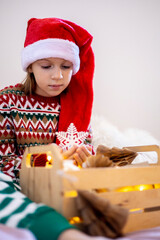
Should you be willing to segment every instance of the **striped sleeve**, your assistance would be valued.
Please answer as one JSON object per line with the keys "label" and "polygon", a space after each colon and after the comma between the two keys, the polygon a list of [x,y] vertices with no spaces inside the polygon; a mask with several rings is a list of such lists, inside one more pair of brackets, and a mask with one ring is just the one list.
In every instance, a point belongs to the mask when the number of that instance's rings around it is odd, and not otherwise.
{"label": "striped sleeve", "polygon": [[24,228],[30,230],[35,236],[39,240],[44,239],[46,240],[57,239],[61,233],[67,229],[74,228],[73,226],[69,224],[67,220],[61,215],[53,209],[43,204],[38,204],[33,202],[20,192],[16,190],[11,178],[0,171],[0,223],[5,225],[9,227],[20,228]]}

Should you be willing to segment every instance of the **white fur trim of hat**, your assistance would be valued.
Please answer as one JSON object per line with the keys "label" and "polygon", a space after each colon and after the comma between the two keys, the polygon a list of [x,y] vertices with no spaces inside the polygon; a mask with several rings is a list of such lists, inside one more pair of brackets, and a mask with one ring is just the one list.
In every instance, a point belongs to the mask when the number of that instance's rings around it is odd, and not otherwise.
{"label": "white fur trim of hat", "polygon": [[76,44],[68,40],[61,39],[55,38],[56,39],[51,39],[47,38],[49,39],[40,40],[29,45],[24,48],[21,55],[22,67],[24,71],[27,71],[28,66],[34,62],[38,60],[52,57],[65,59],[73,63],[73,74],[77,73],[80,67],[79,48]]}

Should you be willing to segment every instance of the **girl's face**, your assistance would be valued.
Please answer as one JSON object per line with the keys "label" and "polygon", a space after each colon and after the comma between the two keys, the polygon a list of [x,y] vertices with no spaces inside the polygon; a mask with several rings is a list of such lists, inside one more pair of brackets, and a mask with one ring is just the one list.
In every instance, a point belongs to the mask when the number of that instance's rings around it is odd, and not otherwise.
{"label": "girl's face", "polygon": [[34,74],[35,79],[37,84],[35,93],[42,96],[48,97],[52,97],[57,96],[69,85],[72,75],[73,69],[73,65],[70,61],[59,58],[47,58],[45,59],[35,61],[37,62],[32,63],[30,67],[29,68],[29,72]]}

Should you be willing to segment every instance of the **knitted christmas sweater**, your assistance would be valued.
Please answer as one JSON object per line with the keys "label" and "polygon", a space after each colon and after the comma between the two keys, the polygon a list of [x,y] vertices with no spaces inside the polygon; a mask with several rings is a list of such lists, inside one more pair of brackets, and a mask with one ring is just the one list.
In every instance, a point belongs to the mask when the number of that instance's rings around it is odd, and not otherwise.
{"label": "knitted christmas sweater", "polygon": [[[14,86],[7,87],[0,91],[0,170],[6,174],[10,176],[16,181],[18,181],[20,167],[23,154],[26,147],[44,144],[54,143],[56,140],[56,132],[58,128],[58,123],[61,106],[60,107],[59,97],[46,97],[40,96],[36,94],[26,96],[24,92],[21,89],[21,84],[18,84]],[[86,137],[86,143],[90,142],[92,138],[90,128]]]}

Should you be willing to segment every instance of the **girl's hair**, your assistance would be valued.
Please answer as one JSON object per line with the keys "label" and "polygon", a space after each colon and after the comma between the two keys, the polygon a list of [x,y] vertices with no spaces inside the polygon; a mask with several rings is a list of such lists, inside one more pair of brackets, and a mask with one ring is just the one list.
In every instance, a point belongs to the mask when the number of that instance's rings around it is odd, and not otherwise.
{"label": "girl's hair", "polygon": [[33,73],[29,73],[27,70],[27,74],[26,77],[22,83],[22,85],[21,90],[24,91],[25,94],[28,95],[33,94],[35,92],[36,88],[36,83],[35,78]]}

